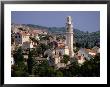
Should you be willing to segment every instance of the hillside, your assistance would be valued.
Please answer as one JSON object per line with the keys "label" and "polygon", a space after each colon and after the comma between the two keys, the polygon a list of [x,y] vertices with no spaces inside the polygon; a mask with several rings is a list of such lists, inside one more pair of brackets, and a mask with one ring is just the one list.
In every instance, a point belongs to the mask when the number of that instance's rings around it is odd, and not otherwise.
{"label": "hillside", "polygon": [[[74,33],[74,40],[76,44],[74,44],[78,47],[82,47],[91,48],[95,46],[98,46],[99,48],[100,44],[100,31],[92,32],[92,33],[81,31],[77,29],[73,29]],[[47,32],[55,33],[63,35],[65,35],[66,30],[65,27],[47,27],[38,25],[28,24],[21,24],[24,26],[34,28],[41,29],[45,29],[49,31]]]}

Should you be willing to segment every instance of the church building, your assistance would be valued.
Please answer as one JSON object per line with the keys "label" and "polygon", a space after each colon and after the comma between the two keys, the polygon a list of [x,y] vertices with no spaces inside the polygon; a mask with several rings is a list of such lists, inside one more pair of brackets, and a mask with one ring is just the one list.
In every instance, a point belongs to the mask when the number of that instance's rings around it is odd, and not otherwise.
{"label": "church building", "polygon": [[[56,68],[65,67],[67,66],[63,63],[61,63],[61,61],[63,57],[63,55],[69,55],[71,59],[72,58],[74,57],[73,46],[73,29],[72,20],[71,16],[68,16],[66,20],[67,21],[66,24],[66,36],[65,34],[66,38],[66,39],[64,43],[64,46],[58,46],[57,48],[53,49],[50,50],[52,51],[48,51],[48,50],[44,53],[47,54],[48,54],[48,58],[50,58],[49,61],[53,60],[54,61],[49,64],[54,65],[58,67]],[[68,62],[70,62],[69,60]]]}

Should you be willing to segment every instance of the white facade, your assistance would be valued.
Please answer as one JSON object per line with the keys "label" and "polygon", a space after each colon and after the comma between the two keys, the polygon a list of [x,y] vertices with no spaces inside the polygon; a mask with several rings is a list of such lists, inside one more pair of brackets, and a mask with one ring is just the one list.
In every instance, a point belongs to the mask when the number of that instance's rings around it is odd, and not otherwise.
{"label": "white facade", "polygon": [[90,55],[95,56],[96,54],[97,53],[89,52]]}
{"label": "white facade", "polygon": [[29,36],[30,38],[29,34],[24,34],[24,35],[21,33],[16,33],[15,36],[15,44],[24,44],[22,43],[26,42],[30,40]]}
{"label": "white facade", "polygon": [[83,59],[82,59],[78,60],[79,65],[80,64],[82,64],[86,61]]}
{"label": "white facade", "polygon": [[69,50],[67,45],[64,50],[64,54],[69,55]]}
{"label": "white facade", "polygon": [[28,59],[28,55],[23,55],[25,59]]}
{"label": "white facade", "polygon": [[68,46],[69,52],[70,57],[73,57],[74,56],[73,47],[73,29],[72,20],[71,16],[68,16],[67,18],[66,29],[67,27],[66,38],[66,45]]}
{"label": "white facade", "polygon": [[14,63],[14,59],[15,58],[11,57],[11,65],[14,65],[15,61]]}
{"label": "white facade", "polygon": [[22,45],[23,43],[24,42],[29,41],[30,40],[29,35],[25,35],[27,36],[22,36]]}
{"label": "white facade", "polygon": [[22,45],[25,41],[26,42],[30,40],[29,36],[30,38],[29,34],[25,35],[22,35]]}
{"label": "white facade", "polygon": [[60,62],[60,57],[56,58],[55,59],[55,64],[61,63]]}
{"label": "white facade", "polygon": [[67,45],[65,48],[60,48],[52,51],[52,54],[60,55],[58,54],[61,53],[61,55],[69,55],[69,50]]}

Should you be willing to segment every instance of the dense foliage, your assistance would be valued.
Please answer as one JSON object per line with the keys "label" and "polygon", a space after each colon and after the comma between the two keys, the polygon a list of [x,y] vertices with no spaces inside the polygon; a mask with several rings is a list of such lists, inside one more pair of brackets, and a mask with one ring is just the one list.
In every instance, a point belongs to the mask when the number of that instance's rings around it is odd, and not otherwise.
{"label": "dense foliage", "polygon": [[[22,55],[20,51],[19,50],[21,49],[18,49],[17,53],[18,55],[17,55],[20,59],[21,60],[16,60],[16,64],[12,67],[12,76],[16,76],[21,77],[28,76],[43,77],[99,77],[100,75],[100,54],[98,54],[93,58],[95,59],[88,60],[86,61],[80,66],[77,61],[74,60],[69,66],[66,66],[69,68],[65,68],[55,69],[55,67],[49,66],[49,64],[47,60],[43,61],[42,63],[38,64],[37,63],[32,56],[33,56],[33,54],[30,50],[29,55],[29,57],[27,63],[27,65],[24,64],[22,59]],[[66,55],[64,55],[65,63],[67,63],[68,56]],[[19,51],[19,54],[18,53]]]}
{"label": "dense foliage", "polygon": [[24,77],[28,76],[28,71],[27,70],[28,68],[25,64],[24,58],[22,53],[22,49],[23,48],[19,47],[14,54],[14,56],[13,56],[15,60],[15,63],[12,67],[11,74],[14,78],[14,76],[19,77]]}

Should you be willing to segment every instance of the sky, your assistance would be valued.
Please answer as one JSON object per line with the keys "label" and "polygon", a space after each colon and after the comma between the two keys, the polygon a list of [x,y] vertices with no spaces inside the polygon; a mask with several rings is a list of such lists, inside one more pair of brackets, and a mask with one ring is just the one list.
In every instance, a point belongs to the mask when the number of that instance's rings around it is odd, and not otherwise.
{"label": "sky", "polygon": [[11,22],[17,24],[32,24],[44,26],[49,27],[65,27],[66,25],[66,18],[67,16],[71,16],[72,17],[72,21],[74,28],[78,29],[82,31],[94,32],[100,30],[100,12],[98,11],[12,11],[11,14]]}

